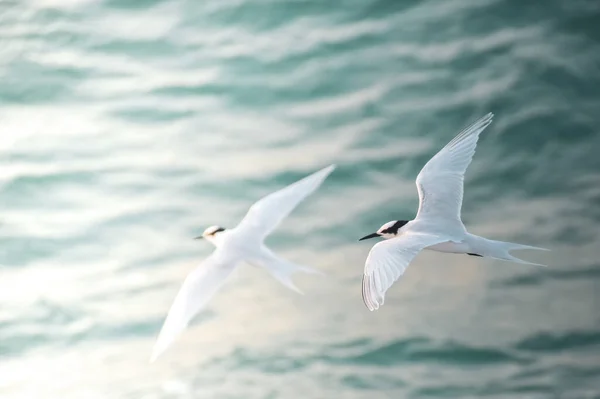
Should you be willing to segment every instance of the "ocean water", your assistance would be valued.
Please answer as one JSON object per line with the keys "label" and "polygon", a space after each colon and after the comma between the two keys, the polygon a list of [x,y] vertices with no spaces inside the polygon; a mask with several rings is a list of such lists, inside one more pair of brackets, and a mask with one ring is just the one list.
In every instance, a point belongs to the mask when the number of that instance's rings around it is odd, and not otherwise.
{"label": "ocean water", "polygon": [[[1,399],[344,398],[536,398],[600,399],[600,4],[595,0],[553,0],[530,2],[511,0],[352,0],[332,2],[310,0],[0,0],[0,395]],[[491,110],[497,117],[483,135],[465,181],[464,222],[472,233],[553,249],[549,253],[523,252],[522,257],[549,265],[544,268],[457,255],[421,253],[387,295],[384,307],[371,313],[362,304],[360,286],[364,261],[373,242],[356,241],[389,220],[413,218],[418,204],[414,178],[424,163],[462,128]],[[151,349],[172,300],[187,273],[213,250],[207,243],[191,240],[211,224],[233,227],[255,200],[333,162],[339,166],[318,192],[303,202],[268,240],[270,246],[285,258],[323,270],[327,278],[298,274],[296,281],[306,295],[292,293],[260,269],[242,267],[168,352],[154,364],[148,364]]]}

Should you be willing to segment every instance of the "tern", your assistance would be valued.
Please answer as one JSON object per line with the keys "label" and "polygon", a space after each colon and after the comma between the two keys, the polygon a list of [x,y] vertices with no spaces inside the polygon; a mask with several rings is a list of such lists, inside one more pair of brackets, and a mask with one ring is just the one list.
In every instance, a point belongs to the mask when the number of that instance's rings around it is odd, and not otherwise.
{"label": "tern", "polygon": [[385,293],[404,272],[412,260],[423,250],[429,250],[446,253],[465,254],[527,264],[540,265],[517,258],[510,254],[511,250],[531,249],[544,250],[548,249],[507,242],[492,240],[468,233],[461,219],[461,210],[463,198],[464,175],[473,158],[480,133],[492,122],[493,114],[488,114],[462,130],[459,134],[426,163],[416,178],[416,184],[420,202],[415,219],[390,221],[379,228],[377,232],[363,237],[358,241],[378,237],[385,239],[373,246],[367,256],[362,283],[362,295],[364,303],[370,311],[377,310],[384,302]]}
{"label": "tern", "polygon": [[205,239],[216,247],[213,253],[189,274],[184,281],[169,310],[154,347],[150,362],[154,362],[173,342],[186,327],[191,320],[206,304],[238,266],[243,262],[266,269],[281,283],[292,290],[302,294],[292,281],[292,274],[298,272],[324,274],[312,268],[296,264],[279,257],[264,244],[264,240],[297,205],[320,186],[336,166],[330,165],[286,187],[268,195],[252,205],[240,223],[234,228],[228,229],[218,226],[208,227],[198,239]]}

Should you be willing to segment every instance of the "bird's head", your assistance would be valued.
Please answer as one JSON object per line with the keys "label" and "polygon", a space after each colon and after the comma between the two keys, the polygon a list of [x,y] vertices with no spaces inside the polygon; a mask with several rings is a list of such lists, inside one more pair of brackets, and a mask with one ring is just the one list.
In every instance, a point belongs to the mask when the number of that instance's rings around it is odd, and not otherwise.
{"label": "bird's head", "polygon": [[205,239],[210,242],[214,244],[216,243],[215,240],[221,233],[225,231],[225,228],[218,226],[214,225],[216,226],[211,226],[205,229],[201,236],[194,238],[197,239]]}
{"label": "bird's head", "polygon": [[377,237],[381,237],[387,239],[393,238],[399,235],[402,227],[409,222],[405,220],[397,220],[391,221],[386,223],[379,228],[376,233],[373,233],[359,239],[359,241],[363,240]]}

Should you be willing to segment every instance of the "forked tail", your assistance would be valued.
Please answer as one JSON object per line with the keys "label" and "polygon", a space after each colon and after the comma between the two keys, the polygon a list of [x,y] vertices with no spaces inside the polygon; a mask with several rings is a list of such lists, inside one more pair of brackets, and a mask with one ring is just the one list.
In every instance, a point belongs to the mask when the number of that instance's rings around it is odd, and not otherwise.
{"label": "forked tail", "polygon": [[279,257],[272,252],[267,255],[262,256],[258,259],[252,259],[249,263],[265,268],[270,272],[272,276],[285,286],[294,291],[300,294],[304,294],[294,283],[292,278],[294,273],[301,272],[311,274],[324,275],[324,273],[313,268],[296,264]]}
{"label": "forked tail", "polygon": [[536,250],[549,251],[549,249],[538,247],[514,243],[508,242],[491,240],[476,236],[473,236],[475,239],[472,246],[476,253],[485,257],[525,264],[544,266],[545,265],[524,260],[512,255],[509,251],[518,250]]}

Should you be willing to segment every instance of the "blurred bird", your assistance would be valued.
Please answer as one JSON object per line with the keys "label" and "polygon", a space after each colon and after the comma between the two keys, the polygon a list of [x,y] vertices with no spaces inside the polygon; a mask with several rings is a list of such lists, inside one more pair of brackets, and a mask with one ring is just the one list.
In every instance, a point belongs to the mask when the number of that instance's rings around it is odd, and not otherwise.
{"label": "blurred bird", "polygon": [[461,220],[464,175],[468,166],[472,160],[480,133],[492,122],[493,114],[489,113],[463,130],[430,160],[425,165],[417,176],[416,181],[420,202],[417,214],[413,221],[401,220],[391,221],[381,226],[377,232],[363,237],[358,241],[381,236],[385,240],[373,245],[366,260],[362,284],[362,294],[365,305],[372,311],[384,304],[385,293],[404,272],[415,256],[424,249],[441,252],[463,254],[480,257],[485,257],[521,263],[539,265],[510,255],[511,250],[529,249],[544,250],[548,249],[513,243],[491,240],[471,234],[466,229]]}
{"label": "blurred bird", "polygon": [[208,227],[198,239],[204,238],[216,247],[215,251],[187,276],[169,311],[154,347],[150,361],[154,362],[172,343],[187,326],[190,321],[205,305],[237,267],[244,261],[255,266],[263,267],[285,286],[301,294],[302,293],[293,283],[292,274],[296,272],[324,274],[314,269],[298,265],[279,257],[264,244],[265,239],[298,204],[317,189],[334,169],[336,165],[331,165],[263,198],[252,205],[243,220],[232,230],[217,226]]}

